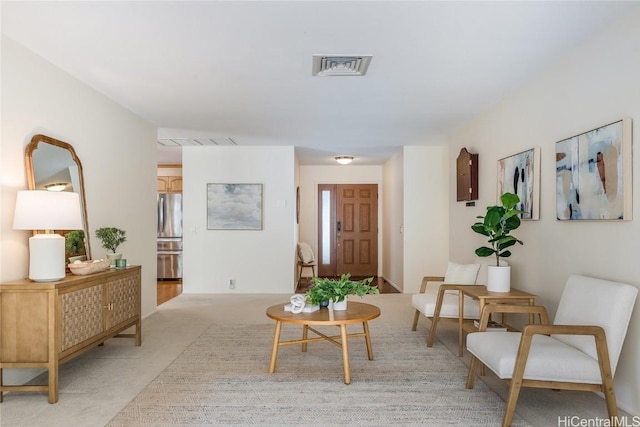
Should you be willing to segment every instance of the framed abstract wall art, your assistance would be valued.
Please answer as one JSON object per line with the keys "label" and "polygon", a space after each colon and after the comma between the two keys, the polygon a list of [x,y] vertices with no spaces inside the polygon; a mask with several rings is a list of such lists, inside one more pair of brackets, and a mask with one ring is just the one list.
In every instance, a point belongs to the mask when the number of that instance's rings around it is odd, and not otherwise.
{"label": "framed abstract wall art", "polygon": [[631,220],[632,210],[632,196],[631,119],[626,118],[555,143],[556,145],[556,200],[558,220]]}
{"label": "framed abstract wall art", "polygon": [[520,199],[520,204],[517,208],[523,211],[519,218],[526,220],[539,220],[539,210],[540,162],[540,148],[536,147],[529,150],[498,160],[498,184],[497,193],[498,199],[506,192],[517,194]]}
{"label": "framed abstract wall art", "polygon": [[207,229],[212,230],[262,230],[263,226],[262,224],[263,218],[262,210],[263,202],[263,184],[223,184],[211,183],[207,185]]}

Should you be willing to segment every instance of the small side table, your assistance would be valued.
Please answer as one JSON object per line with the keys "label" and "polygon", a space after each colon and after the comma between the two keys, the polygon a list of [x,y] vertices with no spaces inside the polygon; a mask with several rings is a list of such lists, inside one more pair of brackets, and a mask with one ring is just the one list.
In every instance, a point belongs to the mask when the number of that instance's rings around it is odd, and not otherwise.
{"label": "small side table", "polygon": [[[473,323],[464,323],[462,320],[462,314],[464,311],[464,295],[468,296],[478,301],[479,305],[480,315],[486,304],[508,303],[526,303],[534,306],[536,297],[538,296],[513,288],[508,292],[489,292],[485,285],[471,285],[469,286],[459,286],[459,320],[458,324],[459,342],[459,356],[463,355],[463,340],[464,342],[463,332],[474,332],[478,330]],[[517,330],[506,324],[506,314],[502,313],[501,323],[510,330]],[[534,314],[529,314],[529,323],[534,323]]]}
{"label": "small side table", "polygon": [[[463,317],[464,309],[464,295],[479,301],[480,315],[485,304],[500,303],[527,303],[530,305],[534,305],[537,296],[517,289],[511,288],[510,292],[503,293],[489,292],[485,285],[440,285],[438,301],[434,310],[434,314],[428,340],[428,346],[431,346],[435,336],[443,299],[444,292],[454,290],[458,291],[459,304],[458,325],[458,354],[461,358],[463,354],[463,345],[464,337],[463,332],[473,332],[478,330],[473,323],[465,322]],[[529,322],[533,323],[535,315],[531,314]],[[501,323],[505,323],[505,315],[503,314]],[[515,330],[513,327],[509,329]]]}

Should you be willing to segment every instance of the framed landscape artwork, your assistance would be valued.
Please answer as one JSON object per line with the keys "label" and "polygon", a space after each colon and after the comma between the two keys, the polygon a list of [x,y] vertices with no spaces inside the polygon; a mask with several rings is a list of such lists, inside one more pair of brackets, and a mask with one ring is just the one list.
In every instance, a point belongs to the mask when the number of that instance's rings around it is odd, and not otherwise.
{"label": "framed landscape artwork", "polygon": [[540,148],[536,147],[526,151],[498,160],[498,184],[497,193],[498,199],[506,192],[517,194],[521,200],[518,209],[523,211],[519,218],[526,220],[539,220],[539,214],[540,157]]}
{"label": "framed landscape artwork", "polygon": [[622,119],[556,143],[556,203],[558,220],[631,220],[632,211],[631,196],[632,161],[631,156],[631,119]]}
{"label": "framed landscape artwork", "polygon": [[212,230],[262,230],[263,184],[223,184],[211,183],[207,185],[207,229]]}

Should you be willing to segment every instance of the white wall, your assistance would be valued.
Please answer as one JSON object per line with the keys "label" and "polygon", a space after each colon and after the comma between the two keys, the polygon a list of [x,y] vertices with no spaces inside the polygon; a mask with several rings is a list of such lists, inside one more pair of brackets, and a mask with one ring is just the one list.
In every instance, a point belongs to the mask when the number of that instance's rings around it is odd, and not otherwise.
{"label": "white wall", "polygon": [[403,290],[406,294],[419,291],[422,277],[426,275],[444,275],[449,257],[449,241],[448,236],[449,220],[448,171],[448,158],[449,148],[444,146],[404,146],[403,189],[404,194],[403,223],[403,273],[404,279]]}
{"label": "white wall", "polygon": [[[95,229],[104,226],[116,226],[127,231],[127,240],[120,248],[130,263],[142,265],[142,313],[147,314],[156,308],[155,210],[156,162],[156,130],[154,126],[2,35],[1,87],[2,121],[0,168],[1,173],[0,246],[0,281],[18,280],[28,275],[28,241],[30,231],[12,231],[13,213],[17,191],[27,189],[24,150],[33,135],[40,133],[71,143],[83,165],[92,254],[94,258],[104,257],[104,252],[94,234]],[[6,380],[20,382],[28,370],[9,371]]]}
{"label": "white wall", "polygon": [[[183,163],[183,200],[184,264],[183,291],[187,293],[292,293],[295,289],[294,277],[295,249],[295,164],[293,147],[184,147],[182,155]],[[207,230],[207,183],[250,183],[263,184],[263,231],[236,230]],[[229,289],[229,279],[236,279],[236,286],[234,290]]]}
{"label": "white wall", "polygon": [[[382,166],[359,166],[353,165],[320,166],[300,165],[300,187],[301,199],[300,230],[299,240],[309,243],[318,259],[318,202],[318,195],[317,188],[319,184],[336,184],[340,183],[351,184],[377,184],[379,197],[378,212],[378,230],[382,230],[382,211],[381,206],[385,203],[383,199]],[[378,250],[378,271],[381,272],[382,249]],[[379,231],[378,240],[379,249],[384,237]]]}
{"label": "white wall", "polygon": [[[553,315],[568,274],[577,273],[640,285],[640,158],[640,149],[634,148],[633,202],[634,220],[622,222],[569,222],[556,220],[555,205],[555,142],[624,117],[633,118],[633,131],[637,144],[640,127],[640,51],[637,44],[640,39],[640,8],[636,10],[605,32],[592,40],[556,66],[483,116],[469,124],[451,137],[450,164],[454,164],[455,158],[461,146],[479,154],[480,198],[475,208],[466,208],[463,203],[451,202],[451,258],[473,260],[473,251],[484,243],[482,236],[476,235],[469,229],[476,216],[484,214],[485,207],[496,203],[497,160],[533,147],[541,147],[540,221],[525,221],[515,235],[524,241],[524,246],[515,247],[511,258],[513,286],[538,294],[540,303],[548,307]],[[618,405],[632,413],[640,414],[640,301],[635,308],[615,377]],[[455,172],[454,167],[450,173],[450,194],[455,194]]]}
{"label": "white wall", "polygon": [[382,241],[382,277],[396,288],[402,291],[404,279],[403,271],[404,253],[404,240],[401,230],[404,226],[404,209],[403,170],[404,150],[400,150],[384,164],[383,170],[384,188],[383,194],[385,203],[382,207],[382,227],[384,239]]}

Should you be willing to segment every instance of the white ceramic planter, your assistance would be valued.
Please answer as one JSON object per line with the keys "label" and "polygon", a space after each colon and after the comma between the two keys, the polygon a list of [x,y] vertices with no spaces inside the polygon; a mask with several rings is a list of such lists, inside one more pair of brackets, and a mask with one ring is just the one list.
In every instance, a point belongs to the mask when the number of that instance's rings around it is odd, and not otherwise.
{"label": "white ceramic planter", "polygon": [[113,267],[115,267],[115,260],[117,259],[121,259],[122,257],[122,253],[106,253],[107,257],[110,262],[110,266]]}
{"label": "white ceramic planter", "polygon": [[487,286],[487,290],[491,292],[498,292],[505,293],[510,291],[510,284],[511,266],[487,266],[488,270]]}
{"label": "white ceramic planter", "polygon": [[338,302],[332,302],[332,306],[334,311],[343,311],[347,310],[347,298],[345,297],[346,298],[342,301]]}

